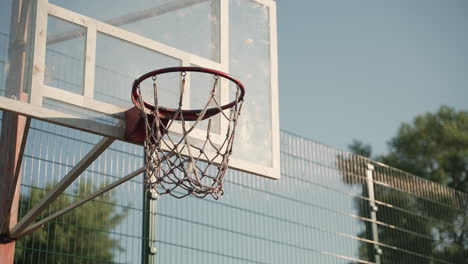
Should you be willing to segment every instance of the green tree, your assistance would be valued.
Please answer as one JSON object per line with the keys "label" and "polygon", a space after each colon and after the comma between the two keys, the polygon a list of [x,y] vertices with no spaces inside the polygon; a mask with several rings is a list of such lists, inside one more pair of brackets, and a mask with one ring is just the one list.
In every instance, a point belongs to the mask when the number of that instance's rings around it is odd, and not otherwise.
{"label": "green tree", "polygon": [[[119,243],[118,239],[112,237],[110,232],[126,217],[127,213],[126,209],[118,211],[115,205],[115,200],[106,193],[93,201],[86,203],[49,223],[45,225],[43,229],[38,230],[18,241],[15,252],[15,263],[108,263],[114,262],[114,253],[124,250]],[[92,189],[90,184],[82,182],[74,192],[73,195],[61,194],[51,206],[52,212],[61,209],[90,194]],[[35,204],[47,193],[43,190],[32,188],[30,194],[22,196],[20,202],[20,211],[23,216],[26,212],[28,207]],[[43,215],[44,218],[48,213]]]}
{"label": "green tree", "polygon": [[411,125],[406,123],[401,125],[396,136],[389,143],[390,150],[388,154],[377,157],[381,162],[446,186],[468,193],[468,111],[456,111],[452,108],[446,106],[442,106],[437,113],[428,113],[416,117]]}
{"label": "green tree", "polygon": [[371,157],[372,149],[370,145],[369,144],[365,144],[362,142],[357,140],[353,140],[353,141],[348,147],[351,152],[357,155],[363,156],[364,157],[369,158]]}
{"label": "green tree", "polygon": [[[416,117],[412,123],[403,123],[399,129],[397,134],[389,143],[389,154],[374,157],[375,160],[440,184],[468,193],[468,111],[456,111],[449,107],[443,106],[435,113],[427,113]],[[427,203],[423,203],[410,196],[402,196],[376,187],[377,200],[384,201],[391,201],[395,204],[405,204],[410,211],[420,214],[444,220],[436,223],[424,221],[409,214],[395,215],[395,212],[386,207],[380,207],[378,213],[380,221],[394,224],[400,228],[415,231],[419,234],[426,236],[432,236],[437,243],[422,239],[419,242],[417,237],[402,237],[396,236],[384,229],[378,231],[382,243],[396,246],[403,245],[414,247],[420,252],[424,251],[424,255],[431,255],[436,258],[448,260],[454,263],[468,263],[468,202],[465,196],[461,197],[456,194],[438,194],[437,197],[447,203],[457,204],[457,208],[467,208],[463,211],[439,208],[435,210]],[[356,140],[348,147],[353,153],[371,158],[372,152],[371,146]],[[393,256],[392,262],[400,263],[417,263],[408,255],[397,255]],[[340,157],[341,167],[353,167],[347,164],[351,160]],[[356,183],[349,180],[349,172],[343,173],[344,181],[350,184]],[[369,255],[368,250],[360,248],[363,258]],[[361,216],[367,217],[367,210],[358,209]],[[368,228],[361,235],[361,237],[368,237]],[[405,181],[403,177],[394,180]],[[411,186],[409,182],[401,185]],[[365,190],[362,195],[366,195]]]}

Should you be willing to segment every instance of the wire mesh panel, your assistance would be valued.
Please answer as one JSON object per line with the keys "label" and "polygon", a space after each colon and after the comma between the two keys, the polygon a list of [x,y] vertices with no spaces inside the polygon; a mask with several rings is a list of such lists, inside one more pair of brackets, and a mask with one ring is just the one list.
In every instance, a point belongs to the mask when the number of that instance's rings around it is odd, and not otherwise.
{"label": "wire mesh panel", "polygon": [[[16,245],[15,263],[139,263],[144,242],[142,230],[143,208],[143,196],[142,177],[138,177],[113,190],[47,224],[41,229],[19,240]],[[36,204],[54,184],[58,182],[99,140],[98,136],[34,120],[31,125],[23,162],[21,184],[20,217]],[[39,218],[40,219],[63,208],[123,176],[141,167],[143,162],[141,148],[127,143],[116,142],[99,157]]]}
{"label": "wire mesh panel", "polygon": [[467,194],[448,188],[384,165],[376,166],[374,183],[375,187],[376,199],[380,203],[377,215],[378,221],[384,223],[379,226],[379,239],[389,250],[383,249],[383,259],[389,263],[395,259],[405,263],[465,263],[468,255],[466,235],[468,216],[468,198]]}
{"label": "wire mesh panel", "polygon": [[[281,135],[282,159],[282,180],[274,181],[229,169],[225,185],[226,193],[221,200],[189,198],[182,200],[161,197],[158,202],[157,221],[151,223],[156,227],[155,244],[158,249],[155,262],[164,263],[441,263],[466,263],[466,242],[463,236],[466,232],[468,196],[463,193],[441,186],[393,168],[312,141],[283,131]],[[146,248],[147,237],[143,232],[142,221],[147,214],[143,206],[142,177],[138,177],[107,194],[57,219],[40,230],[17,242],[15,263],[142,263],[150,253]],[[57,181],[98,141],[99,137],[74,130],[33,120],[23,161],[20,208],[20,215],[24,215],[53,183]],[[46,214],[61,208],[80,197],[141,166],[143,162],[142,148],[117,141],[50,207]]]}
{"label": "wire mesh panel", "polygon": [[[454,249],[461,255],[467,251],[450,239],[451,235],[459,234],[467,220],[467,195],[372,161],[365,158],[332,148],[283,131],[281,135],[282,178],[277,182],[230,170],[226,184],[226,195],[218,201],[189,198],[181,201],[162,197],[158,203],[157,241],[158,250],[157,261],[161,263],[376,263],[464,263],[465,259],[459,258],[449,250]],[[369,170],[368,164],[373,165],[369,179],[367,174]]]}

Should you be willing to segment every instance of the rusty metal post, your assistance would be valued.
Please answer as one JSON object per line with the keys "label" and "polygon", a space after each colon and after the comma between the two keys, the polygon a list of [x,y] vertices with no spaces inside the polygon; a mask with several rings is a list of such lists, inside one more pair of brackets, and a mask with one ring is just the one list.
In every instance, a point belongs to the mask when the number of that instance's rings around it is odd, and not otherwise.
{"label": "rusty metal post", "polygon": [[[11,112],[4,112],[3,115],[0,139],[0,152],[2,156],[0,160],[0,237],[7,237],[12,226],[16,224],[18,214],[20,173],[21,162],[29,127],[30,119]],[[31,18],[30,0],[19,0],[17,1],[12,1],[11,15],[10,36],[8,49],[9,59],[9,70],[7,74],[5,96],[11,98],[22,101],[28,101],[28,92],[28,52],[27,48],[29,41],[28,28]],[[15,242],[3,239],[0,243],[0,263],[5,264],[12,264],[14,259]]]}

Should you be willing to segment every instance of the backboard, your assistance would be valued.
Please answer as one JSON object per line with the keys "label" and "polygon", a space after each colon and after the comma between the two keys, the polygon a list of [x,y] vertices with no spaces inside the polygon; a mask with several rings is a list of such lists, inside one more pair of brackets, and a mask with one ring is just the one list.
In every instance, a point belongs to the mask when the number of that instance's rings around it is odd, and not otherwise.
{"label": "backboard", "polygon": [[[16,112],[39,119],[105,136],[124,140],[124,114],[132,105],[130,94],[132,82],[144,73],[165,67],[194,66],[209,68],[225,72],[241,80],[246,88],[245,102],[238,126],[230,167],[258,175],[276,179],[280,177],[276,18],[276,2],[271,0],[144,0],[137,1],[117,0],[93,1],[40,0],[28,2],[29,18],[24,26],[5,24],[1,28],[0,57],[5,58],[0,63],[2,74],[0,81],[0,109]],[[210,80],[191,72],[187,77],[188,105],[194,108],[206,98]],[[180,76],[172,75],[161,81],[165,84],[160,93],[161,105],[171,106]],[[220,83],[220,102],[228,102],[233,95],[229,92],[229,83]],[[26,44],[16,41],[19,31],[30,37]],[[1,16],[11,18],[10,7],[4,6]],[[21,64],[21,73],[11,71]],[[18,49],[24,56],[18,55]]]}

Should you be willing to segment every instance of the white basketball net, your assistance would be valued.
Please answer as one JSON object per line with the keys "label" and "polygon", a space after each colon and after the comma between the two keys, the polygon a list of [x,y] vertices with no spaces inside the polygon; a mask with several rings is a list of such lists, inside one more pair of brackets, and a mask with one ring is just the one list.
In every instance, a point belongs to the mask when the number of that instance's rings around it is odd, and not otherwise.
{"label": "white basketball net", "polygon": [[[220,77],[214,74],[213,85],[206,104],[195,121],[185,121],[182,112],[183,108],[185,84],[185,72],[181,72],[182,77],[178,107],[170,119],[161,118],[158,100],[158,90],[157,78],[153,75],[154,103],[155,109],[149,113],[144,107],[140,107],[142,116],[144,117],[146,137],[144,142],[146,175],[145,176],[145,184],[149,190],[154,190],[160,194],[169,194],[177,198],[181,198],[191,195],[201,198],[211,195],[214,199],[218,199],[223,193],[223,180],[228,166],[229,158],[232,152],[235,131],[243,100],[237,100],[240,95],[240,89],[237,85],[236,96],[236,103],[228,109],[222,111],[216,95],[216,88]],[[213,118],[217,118],[216,123],[225,126],[221,133],[212,133]],[[208,108],[218,108],[221,112],[210,117],[203,119]],[[138,87],[140,106],[144,106],[140,87]]]}

